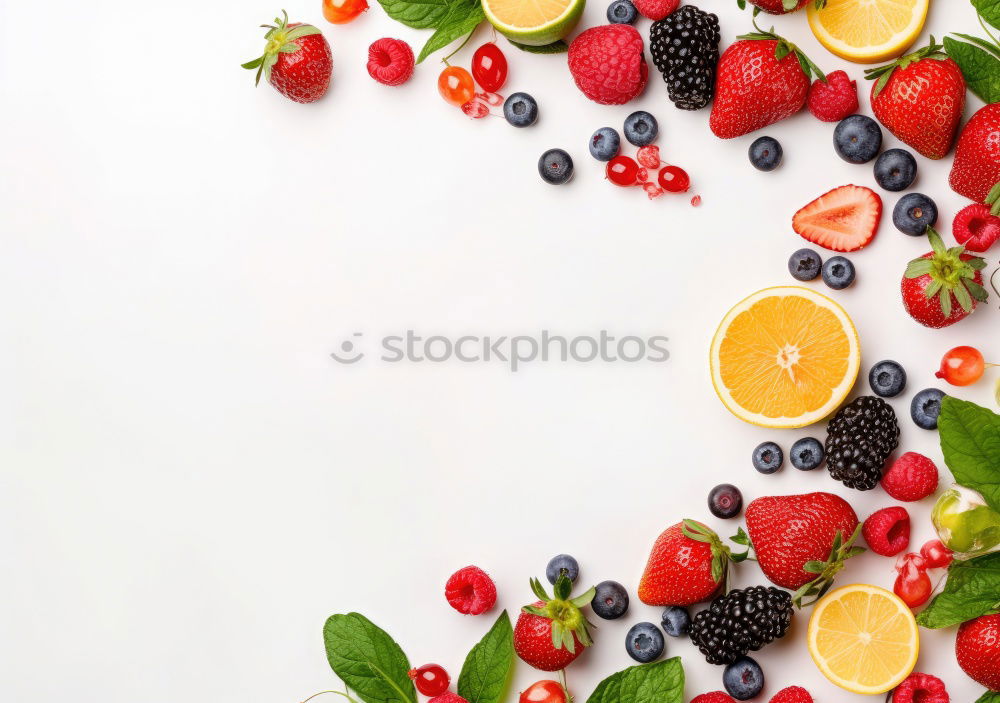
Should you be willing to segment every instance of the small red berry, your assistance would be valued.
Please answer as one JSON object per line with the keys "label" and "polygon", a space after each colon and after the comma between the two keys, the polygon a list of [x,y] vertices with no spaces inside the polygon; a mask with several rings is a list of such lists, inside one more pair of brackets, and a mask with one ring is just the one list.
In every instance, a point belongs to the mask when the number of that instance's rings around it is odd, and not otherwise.
{"label": "small red berry", "polygon": [[896,562],[895,569],[900,574],[907,572],[913,573],[924,570],[928,567],[923,556],[914,552],[909,552],[899,557]]}
{"label": "small red berry", "polygon": [[380,83],[390,86],[397,86],[406,82],[412,75],[415,63],[414,55],[411,48],[405,41],[391,38],[382,38],[372,43],[369,47],[367,69],[371,77]]}
{"label": "small red berry", "polygon": [[409,671],[408,674],[409,678],[413,680],[418,691],[422,694],[429,697],[435,697],[447,691],[450,682],[450,678],[444,668],[436,664],[426,664]]}
{"label": "small red berry", "polygon": [[866,542],[874,553],[884,556],[894,556],[904,551],[909,546],[910,530],[910,516],[904,508],[897,506],[893,506],[876,511],[863,522],[862,533]]}
{"label": "small red berry", "polygon": [[499,91],[506,82],[508,71],[508,66],[506,58],[501,49],[494,42],[489,42],[479,47],[473,55],[472,64],[472,74],[475,79],[484,90],[490,92]]}
{"label": "small red berry", "polygon": [[925,673],[913,672],[892,692],[891,703],[949,703],[949,696],[943,682],[937,677]]}
{"label": "small red berry", "polygon": [[837,122],[857,112],[859,106],[856,82],[851,80],[843,70],[838,70],[827,74],[825,82],[817,79],[809,89],[807,101],[808,110],[819,120],[827,122]]}
{"label": "small red berry", "polygon": [[691,699],[690,703],[736,703],[735,699],[734,699],[726,693],[721,691],[713,691],[696,696]]}
{"label": "small red berry", "polygon": [[519,699],[519,703],[567,703],[565,690],[559,682],[552,680],[541,680],[534,683],[521,693]]}
{"label": "small red berry", "polygon": [[769,703],[813,703],[813,698],[806,689],[798,686],[791,686],[780,690],[770,699]]}
{"label": "small red berry", "polygon": [[666,191],[676,193],[685,192],[689,189],[690,181],[688,174],[681,168],[674,166],[667,166],[660,171],[658,178],[659,185]]}
{"label": "small red berry", "polygon": [[606,177],[613,183],[620,186],[631,186],[636,184],[639,172],[639,166],[633,158],[622,155],[618,155],[609,161],[606,168]]}
{"label": "small red berry", "polygon": [[965,246],[967,251],[986,252],[996,241],[1000,240],[1000,217],[992,214],[990,206],[983,204],[976,203],[967,206],[958,212],[953,221],[952,229],[953,235],[957,242]]}
{"label": "small red berry", "polygon": [[464,614],[479,615],[491,609],[495,604],[497,597],[497,593],[495,585],[491,578],[481,569],[475,566],[467,566],[457,571],[448,579],[445,589],[446,598],[453,608]]}
{"label": "small red berry", "polygon": [[466,69],[456,66],[448,66],[439,74],[438,85],[439,93],[445,101],[455,106],[460,107],[471,100],[475,96],[474,82],[472,76]]}
{"label": "small red berry", "polygon": [[920,550],[920,554],[927,568],[945,568],[949,566],[953,560],[953,552],[949,549],[939,540],[932,540],[925,543]]}
{"label": "small red berry", "polygon": [[958,346],[946,352],[942,359],[940,367],[935,376],[955,386],[965,386],[973,384],[981,378],[985,369],[985,361],[981,352],[972,346]]}
{"label": "small red berry", "polygon": [[934,493],[938,485],[938,469],[932,460],[925,456],[915,452],[906,452],[897,458],[883,475],[881,482],[883,489],[894,499],[905,502],[917,501],[927,497]]}
{"label": "small red berry", "polygon": [[659,152],[659,147],[654,144],[650,144],[640,148],[637,153],[637,161],[643,166],[649,169],[655,169],[659,168],[661,162]]}
{"label": "small red berry", "polygon": [[893,591],[911,608],[916,608],[923,604],[929,599],[932,589],[932,585],[928,576],[923,569],[912,568],[905,571],[897,576]]}
{"label": "small red berry", "polygon": [[323,0],[322,9],[325,19],[334,24],[342,24],[350,22],[356,18],[369,7],[366,0]]}

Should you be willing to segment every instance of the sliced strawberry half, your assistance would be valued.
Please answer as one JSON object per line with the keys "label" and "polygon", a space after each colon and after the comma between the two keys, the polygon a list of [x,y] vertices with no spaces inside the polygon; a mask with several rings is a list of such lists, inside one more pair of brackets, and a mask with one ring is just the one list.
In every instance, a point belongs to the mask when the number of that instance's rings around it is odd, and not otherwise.
{"label": "sliced strawberry half", "polygon": [[844,252],[856,251],[867,245],[876,235],[881,218],[882,202],[878,194],[868,188],[854,185],[845,185],[827,192],[798,211],[793,218],[793,229],[804,238],[813,243],[833,251]]}

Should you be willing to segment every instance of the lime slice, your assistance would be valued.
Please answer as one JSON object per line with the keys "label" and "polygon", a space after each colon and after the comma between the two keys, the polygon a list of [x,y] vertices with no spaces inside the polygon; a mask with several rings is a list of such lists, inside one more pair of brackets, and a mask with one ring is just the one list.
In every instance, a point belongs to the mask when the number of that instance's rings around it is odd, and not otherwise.
{"label": "lime slice", "polygon": [[579,20],[585,5],[585,0],[482,0],[484,12],[489,22],[502,34],[515,42],[531,46],[544,46],[562,39],[572,31]]}

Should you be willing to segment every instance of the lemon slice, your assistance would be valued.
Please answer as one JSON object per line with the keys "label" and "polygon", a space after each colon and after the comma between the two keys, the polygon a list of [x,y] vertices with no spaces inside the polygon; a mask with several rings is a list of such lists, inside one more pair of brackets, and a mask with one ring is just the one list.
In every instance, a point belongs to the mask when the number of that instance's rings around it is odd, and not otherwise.
{"label": "lemon slice", "polygon": [[501,34],[518,43],[533,46],[541,46],[553,43],[569,34],[578,22],[585,6],[585,0],[482,0],[483,9],[487,19]]}
{"label": "lemon slice", "polygon": [[928,11],[929,0],[826,0],[826,5],[818,9],[813,2],[809,4],[807,10],[809,24],[818,41],[833,54],[850,61],[860,63],[876,63],[901,56],[920,34]]}
{"label": "lemon slice", "polygon": [[880,694],[894,688],[910,674],[915,665],[919,650],[919,636],[915,619],[909,607],[893,593],[875,586],[856,584],[834,590],[817,603],[809,621],[807,639],[809,651],[818,668],[831,682],[851,692],[862,694]]}
{"label": "lemon slice", "polygon": [[712,378],[716,393],[731,412],[744,421],[766,427],[781,428],[801,427],[821,420],[836,410],[853,387],[860,365],[859,341],[852,321],[841,306],[826,296],[804,287],[784,286],[761,290],[740,302],[727,313],[713,339],[710,354]]}

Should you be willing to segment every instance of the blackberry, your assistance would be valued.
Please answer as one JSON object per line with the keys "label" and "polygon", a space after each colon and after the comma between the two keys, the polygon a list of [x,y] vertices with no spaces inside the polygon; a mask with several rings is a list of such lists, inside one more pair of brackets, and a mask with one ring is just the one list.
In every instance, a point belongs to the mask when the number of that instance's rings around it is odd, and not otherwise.
{"label": "blackberry", "polygon": [[825,447],[828,469],[832,477],[851,489],[870,490],[879,484],[885,462],[891,453],[896,449],[900,432],[896,416],[892,408],[883,399],[873,396],[862,396],[841,409],[829,423]]}
{"label": "blackberry", "polygon": [[703,11],[692,5],[685,5],[663,19],[653,23],[650,30],[650,51],[655,65],[662,74],[667,87],[669,99],[680,109],[693,110],[705,107],[712,100],[716,68],[719,58],[718,44],[721,36],[717,16]]}
{"label": "blackberry", "polygon": [[710,664],[730,664],[752,651],[756,651],[785,635],[790,625],[793,614],[792,596],[787,592],[774,587],[753,586],[748,588],[732,590],[728,594],[714,599],[708,608],[696,614],[690,628],[690,637]]}

